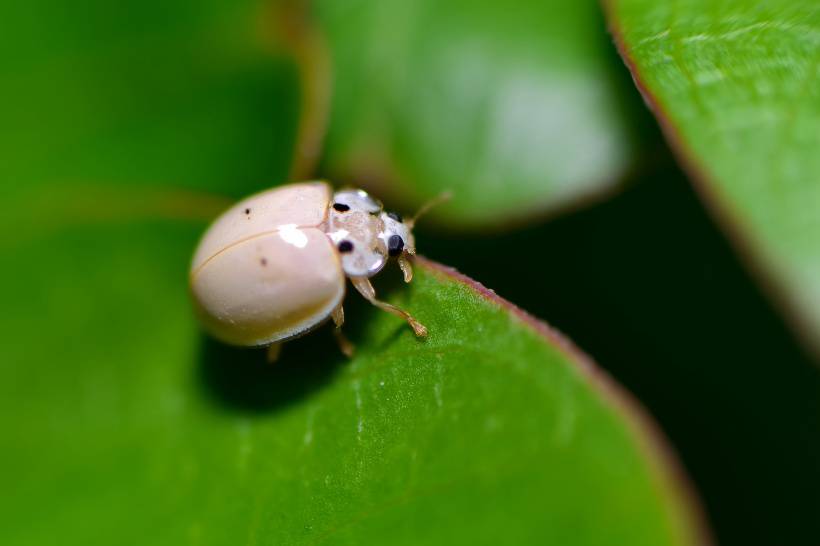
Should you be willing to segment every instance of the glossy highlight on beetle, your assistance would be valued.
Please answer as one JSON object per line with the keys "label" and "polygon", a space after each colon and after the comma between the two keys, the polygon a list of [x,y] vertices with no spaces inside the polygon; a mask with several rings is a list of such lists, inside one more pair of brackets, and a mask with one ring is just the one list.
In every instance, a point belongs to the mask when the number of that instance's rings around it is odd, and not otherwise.
{"label": "glossy highlight on beetle", "polygon": [[224,342],[241,346],[270,346],[270,356],[275,357],[282,342],[309,332],[329,319],[334,320],[336,335],[344,352],[349,355],[353,348],[340,332],[345,318],[342,305],[345,294],[345,278],[349,279],[358,292],[376,306],[403,318],[420,338],[427,335],[427,329],[404,310],[377,299],[369,278],[380,272],[391,258],[396,258],[407,283],[413,278],[409,257],[416,252],[412,229],[415,218],[405,221],[397,213],[384,211],[381,203],[363,190],[345,189],[334,192],[326,182],[305,182],[278,187],[252,196],[238,203],[217,218],[203,236],[194,254],[190,272],[191,291],[198,314],[207,332]]}

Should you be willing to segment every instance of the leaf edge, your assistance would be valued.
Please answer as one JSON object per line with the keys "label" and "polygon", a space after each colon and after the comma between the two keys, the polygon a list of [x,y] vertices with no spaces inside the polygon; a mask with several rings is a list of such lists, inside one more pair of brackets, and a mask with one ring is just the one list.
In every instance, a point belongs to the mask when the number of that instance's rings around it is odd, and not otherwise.
{"label": "leaf edge", "polygon": [[649,88],[626,42],[615,13],[619,0],[599,0],[606,18],[607,26],[619,55],[629,72],[648,109],[658,124],[665,139],[669,146],[676,161],[691,183],[700,201],[705,207],[738,256],[789,327],[803,348],[815,359],[820,359],[820,338],[812,335],[812,324],[789,294],[776,272],[776,268],[755,245],[738,213],[727,198],[721,196],[712,180],[708,167],[697,159],[696,155],[669,115],[669,109]]}
{"label": "leaf edge", "polygon": [[493,290],[453,268],[416,254],[413,264],[440,278],[445,278],[465,286],[487,302],[503,310],[563,354],[594,392],[619,416],[647,464],[652,479],[661,494],[669,503],[673,531],[688,545],[711,546],[715,544],[701,500],[675,450],[651,414],[633,394],[620,384],[567,336],[547,323],[500,296]]}

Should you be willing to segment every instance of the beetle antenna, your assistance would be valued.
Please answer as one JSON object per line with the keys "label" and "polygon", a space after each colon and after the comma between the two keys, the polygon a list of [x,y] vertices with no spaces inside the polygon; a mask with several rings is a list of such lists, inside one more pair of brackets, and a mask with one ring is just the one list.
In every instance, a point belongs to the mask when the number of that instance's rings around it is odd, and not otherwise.
{"label": "beetle antenna", "polygon": [[431,209],[448,201],[452,198],[453,194],[451,191],[445,191],[423,204],[413,216],[404,223],[412,229],[417,220],[422,216],[429,212]]}

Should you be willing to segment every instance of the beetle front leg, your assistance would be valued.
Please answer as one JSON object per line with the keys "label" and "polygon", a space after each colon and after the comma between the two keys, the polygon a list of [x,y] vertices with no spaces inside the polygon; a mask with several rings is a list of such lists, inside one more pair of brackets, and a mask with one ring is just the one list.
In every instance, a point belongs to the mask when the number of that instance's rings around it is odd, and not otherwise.
{"label": "beetle front leg", "polygon": [[360,277],[355,278],[351,278],[351,283],[363,297],[379,308],[406,320],[418,337],[425,337],[429,334],[427,328],[408,313],[401,309],[388,303],[376,299],[375,290],[368,278]]}
{"label": "beetle front leg", "polygon": [[409,259],[406,254],[403,254],[398,257],[398,263],[403,275],[405,283],[411,282],[413,275],[413,271],[411,263]]}

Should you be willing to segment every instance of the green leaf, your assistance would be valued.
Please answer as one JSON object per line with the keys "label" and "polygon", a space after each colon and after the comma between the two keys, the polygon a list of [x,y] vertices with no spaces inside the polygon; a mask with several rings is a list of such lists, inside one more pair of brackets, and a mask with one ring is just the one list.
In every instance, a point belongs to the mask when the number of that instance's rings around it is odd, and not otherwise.
{"label": "green leaf", "polygon": [[398,198],[419,203],[450,189],[455,195],[451,202],[434,213],[442,223],[480,229],[502,223],[520,223],[528,217],[579,203],[611,190],[633,165],[640,142],[635,120],[643,120],[641,107],[630,102],[629,85],[622,79],[603,28],[598,4],[593,0],[518,1],[514,6],[488,1],[320,0],[313,6],[330,48],[333,77],[333,97],[325,163],[330,176],[359,184],[363,180],[383,194],[392,192]]}
{"label": "green leaf", "polygon": [[421,261],[413,285],[385,292],[389,300],[408,307],[432,329],[431,339],[420,343],[396,318],[360,304],[348,308],[348,331],[360,350],[353,360],[342,359],[326,329],[288,345],[278,366],[266,366],[261,352],[224,347],[204,338],[191,312],[187,283],[188,260],[205,223],[224,203],[208,191],[240,195],[286,177],[305,127],[297,118],[299,71],[270,44],[269,7],[265,2],[201,2],[194,5],[154,1],[57,5],[51,2],[3,3],[0,42],[16,53],[3,64],[0,241],[0,399],[1,545],[83,544],[432,544],[548,541],[558,544],[680,545],[698,543],[698,520],[662,443],[641,411],[563,339],[483,289],[438,266]]}
{"label": "green leaf", "polygon": [[7,2],[0,5],[0,19],[5,22],[0,38],[0,51],[11,52],[2,56],[0,96],[1,191],[15,194],[43,186],[56,190],[70,186],[85,186],[113,182],[135,186],[206,188],[241,196],[268,184],[285,180],[290,166],[298,120],[299,89],[297,68],[263,23],[270,10],[261,0],[186,3],[155,0],[110,3],[103,0],[84,1],[82,8],[70,3],[37,0],[23,3]]}
{"label": "green leaf", "polygon": [[776,0],[767,2],[690,0],[670,3],[645,0],[610,0],[609,5],[611,24],[626,60],[680,158],[740,249],[747,252],[774,282],[777,295],[796,314],[794,321],[809,343],[820,349],[820,155],[820,86],[816,83],[820,61],[820,12],[815,1]]}
{"label": "green leaf", "polygon": [[692,514],[659,438],[640,409],[562,337],[482,287],[442,267],[420,259],[413,284],[389,291],[389,300],[413,311],[432,331],[428,341],[418,341],[401,321],[370,306],[348,307],[348,329],[359,350],[349,362],[340,355],[327,328],[286,345],[280,363],[266,365],[263,351],[232,349],[203,338],[190,310],[186,285],[188,260],[203,225],[169,220],[88,223],[87,218],[66,219],[59,230],[19,236],[3,245],[0,368],[1,467],[6,473],[0,507],[6,518],[0,536],[3,545],[47,544],[158,544],[484,544],[511,543],[674,545],[698,543]]}

